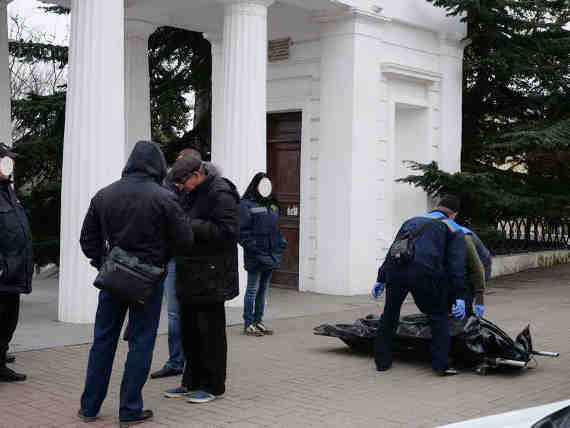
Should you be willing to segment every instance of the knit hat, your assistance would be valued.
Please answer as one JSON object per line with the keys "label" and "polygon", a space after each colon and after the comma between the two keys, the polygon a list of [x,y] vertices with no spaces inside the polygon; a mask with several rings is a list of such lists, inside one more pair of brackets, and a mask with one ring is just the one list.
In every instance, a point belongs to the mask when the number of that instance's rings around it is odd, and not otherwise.
{"label": "knit hat", "polygon": [[455,213],[459,212],[460,208],[460,200],[457,196],[449,194],[447,194],[442,196],[440,200],[438,205],[447,208],[453,212]]}

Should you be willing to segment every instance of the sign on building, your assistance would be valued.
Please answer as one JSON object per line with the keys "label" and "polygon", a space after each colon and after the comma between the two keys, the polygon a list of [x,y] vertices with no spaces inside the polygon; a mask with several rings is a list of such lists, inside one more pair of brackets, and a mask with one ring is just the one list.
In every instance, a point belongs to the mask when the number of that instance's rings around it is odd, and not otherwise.
{"label": "sign on building", "polygon": [[270,40],[268,43],[268,62],[274,62],[288,60],[290,56],[291,38],[285,38],[281,39]]}

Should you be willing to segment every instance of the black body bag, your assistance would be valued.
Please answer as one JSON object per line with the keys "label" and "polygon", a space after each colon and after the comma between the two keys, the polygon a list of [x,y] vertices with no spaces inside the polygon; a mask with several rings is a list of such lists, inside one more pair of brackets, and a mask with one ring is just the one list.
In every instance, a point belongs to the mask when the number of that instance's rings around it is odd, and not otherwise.
{"label": "black body bag", "polygon": [[164,279],[166,275],[166,268],[143,263],[135,256],[130,255],[129,253],[119,247],[115,246],[111,250],[105,257],[103,264],[94,282],[95,287],[108,292],[117,297],[125,303],[139,310],[146,310],[153,295],[157,288]]}
{"label": "black body bag", "polygon": [[94,282],[94,286],[100,290],[104,290],[117,297],[125,303],[137,310],[147,310],[151,299],[158,286],[165,279],[167,272],[166,266],[158,266],[142,263],[139,258],[116,246],[109,250],[110,246],[109,241],[109,236],[106,230],[104,218],[102,216],[101,223],[105,245],[105,254],[102,265]]}
{"label": "black body bag", "polygon": [[444,217],[440,218],[434,219],[424,224],[418,231],[412,233],[410,232],[406,232],[398,239],[394,241],[388,253],[394,263],[402,265],[405,265],[409,263],[413,260],[415,251],[415,240],[424,232],[427,227],[445,219]]}

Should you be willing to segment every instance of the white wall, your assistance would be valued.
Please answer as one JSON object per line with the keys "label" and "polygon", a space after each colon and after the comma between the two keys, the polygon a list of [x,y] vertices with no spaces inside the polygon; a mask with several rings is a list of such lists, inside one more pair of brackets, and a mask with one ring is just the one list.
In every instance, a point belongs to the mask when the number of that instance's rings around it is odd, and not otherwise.
{"label": "white wall", "polygon": [[[394,180],[405,177],[411,174],[417,174],[405,162],[411,160],[424,163],[428,158],[429,146],[428,131],[429,125],[427,108],[410,106],[403,104],[395,104],[395,128],[394,143],[395,149]],[[396,227],[407,219],[427,210],[427,197],[423,191],[406,183],[394,183],[394,197],[397,203],[393,205],[393,223]]]}
{"label": "white wall", "polygon": [[321,22],[320,40],[294,41],[291,60],[268,65],[268,111],[303,111],[301,168],[300,290],[349,295],[368,292],[377,270],[402,221],[411,216],[421,214],[429,208],[425,193],[408,185],[394,183],[395,179],[408,175],[411,171],[402,165],[403,159],[424,162],[436,160],[448,171],[459,170],[461,111],[461,45],[453,37],[406,23],[404,19],[388,21],[355,14]]}

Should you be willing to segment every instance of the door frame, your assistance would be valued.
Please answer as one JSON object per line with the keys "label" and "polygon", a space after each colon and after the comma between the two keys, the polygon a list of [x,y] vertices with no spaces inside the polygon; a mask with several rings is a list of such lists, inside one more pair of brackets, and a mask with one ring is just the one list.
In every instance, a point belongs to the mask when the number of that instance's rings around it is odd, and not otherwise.
{"label": "door frame", "polygon": [[[284,99],[268,99],[267,104],[267,115],[279,113],[301,112],[301,150],[300,183],[300,208],[299,229],[299,266],[298,291],[308,291],[304,283],[304,279],[314,280],[314,274],[309,268],[309,237],[307,234],[309,219],[316,215],[310,208],[308,191],[310,175],[310,123],[311,119],[309,113],[311,104],[311,100],[308,96],[307,98]],[[269,144],[266,139],[266,146]]]}

